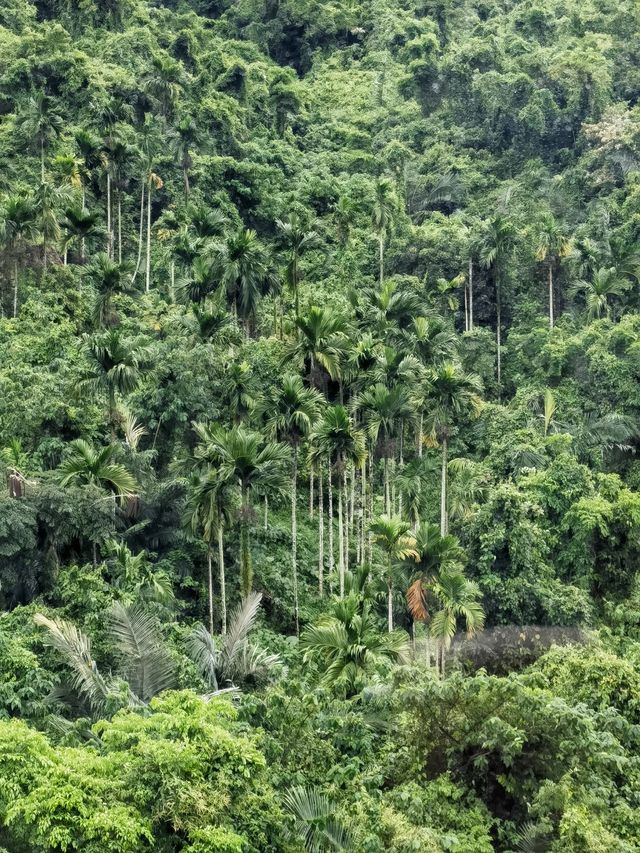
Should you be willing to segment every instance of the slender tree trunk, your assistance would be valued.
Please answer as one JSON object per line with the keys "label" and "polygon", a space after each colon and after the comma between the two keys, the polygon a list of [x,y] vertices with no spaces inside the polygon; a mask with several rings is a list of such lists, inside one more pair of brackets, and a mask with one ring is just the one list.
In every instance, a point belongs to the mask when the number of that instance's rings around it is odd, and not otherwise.
{"label": "slender tree trunk", "polygon": [[553,282],[553,270],[551,262],[549,262],[548,267],[548,279],[549,301],[549,323],[551,329],[554,325],[554,305]]}
{"label": "slender tree trunk", "polygon": [[299,610],[298,587],[297,560],[297,446],[294,442],[292,449],[292,469],[291,492],[291,519],[292,541],[292,569],[294,596],[294,610],[295,616],[296,636],[299,636]]}
{"label": "slender tree trunk", "polygon": [[468,284],[465,280],[464,287],[464,312],[465,328],[465,332],[469,332],[469,309],[468,288]]}
{"label": "slender tree trunk", "polygon": [[379,242],[379,279],[380,289],[382,289],[384,281],[384,237],[380,235]]}
{"label": "slender tree trunk", "polygon": [[329,559],[328,574],[330,591],[333,591],[334,560],[334,538],[333,515],[333,494],[332,467],[330,461],[328,475],[328,539]]}
{"label": "slender tree trunk", "polygon": [[122,207],[121,190],[118,186],[117,195],[117,207],[118,225],[117,223],[118,231],[118,263],[122,263]]}
{"label": "slender tree trunk", "polygon": [[152,189],[151,176],[149,176],[147,196],[147,223],[146,246],[146,264],[145,287],[147,294],[150,290],[151,276],[151,215]]}
{"label": "slender tree trunk", "polygon": [[356,491],[357,470],[355,464],[353,464],[350,469],[350,482],[351,484],[350,501],[349,529],[352,534],[353,532],[355,517]]}
{"label": "slender tree trunk", "polygon": [[442,458],[441,481],[441,489],[440,512],[441,519],[440,528],[441,536],[445,536],[448,532],[447,490],[447,475],[448,453],[448,441],[446,435],[442,441]]}
{"label": "slender tree trunk", "polygon": [[385,509],[385,513],[390,516],[391,514],[391,501],[389,477],[389,460],[387,455],[385,454],[383,463],[384,469],[384,489]]}
{"label": "slender tree trunk", "polygon": [[93,567],[96,568],[97,566],[98,561],[97,552],[97,545],[95,541],[93,541],[92,544],[92,553]]}
{"label": "slender tree trunk", "polygon": [[144,176],[141,185],[141,201],[140,208],[139,229],[138,252],[136,266],[132,276],[132,285],[135,281],[141,264],[142,255],[143,235],[144,212],[145,200],[145,181]]}
{"label": "slender tree trunk", "polygon": [[499,273],[496,273],[496,296],[497,318],[496,332],[497,352],[497,374],[498,396],[500,400],[501,392],[501,289]]}
{"label": "slender tree trunk", "polygon": [[207,551],[208,579],[208,590],[209,612],[209,631],[212,635],[214,631],[214,618],[213,595],[213,581],[212,558],[212,552],[209,544]]}
{"label": "slender tree trunk", "polygon": [[190,190],[189,178],[188,173],[188,169],[185,167],[183,167],[183,175],[185,194],[185,200],[188,201]]}
{"label": "slender tree trunk", "polygon": [[314,514],[314,467],[312,463],[310,466],[309,495],[309,515],[311,520],[313,520]]}
{"label": "slender tree trunk", "polygon": [[368,525],[367,541],[368,543],[368,560],[370,566],[373,562],[373,537],[370,526],[374,516],[374,476],[373,453],[372,451],[369,457],[369,500]]}
{"label": "slender tree trunk", "polygon": [[324,513],[323,490],[323,471],[321,463],[318,468],[318,526],[319,548],[318,569],[319,591],[320,598],[323,597],[324,591]]}
{"label": "slender tree trunk", "polygon": [[14,259],[14,271],[13,306],[13,317],[16,318],[18,310],[18,286],[19,282],[18,265],[17,259]]}
{"label": "slender tree trunk", "polygon": [[338,532],[339,560],[338,564],[339,578],[339,590],[340,598],[344,597],[344,574],[345,570],[344,561],[344,538],[343,515],[343,489],[342,484],[338,481]]}
{"label": "slender tree trunk", "polygon": [[40,142],[41,166],[41,183],[44,184],[45,182],[45,156],[44,141],[42,138]]}
{"label": "slender tree trunk", "polygon": [[112,226],[111,203],[111,180],[109,172],[107,171],[106,179],[107,195],[107,246],[106,251],[109,258],[112,258],[112,249],[113,241]]}
{"label": "slender tree trunk", "polygon": [[241,579],[242,593],[243,597],[247,597],[250,593],[252,589],[252,564],[250,551],[249,534],[249,520],[248,516],[249,512],[248,496],[246,487],[242,486],[241,491],[241,509],[242,513],[241,534]]}
{"label": "slender tree trunk", "polygon": [[359,509],[360,521],[360,529],[359,533],[360,541],[360,557],[359,561],[360,565],[364,565],[365,561],[365,529],[366,517],[365,519],[366,507],[367,482],[366,473],[366,461],[362,461],[361,478],[361,505]]}
{"label": "slender tree trunk", "polygon": [[175,303],[175,260],[172,258],[170,268],[170,299],[171,303]]}
{"label": "slender tree trunk", "polygon": [[64,250],[63,255],[63,265],[66,267],[68,264],[68,244],[65,242]]}
{"label": "slender tree trunk", "polygon": [[388,620],[388,632],[392,634],[393,628],[393,588],[392,573],[391,558],[389,558],[389,562],[387,582],[387,598]]}
{"label": "slender tree trunk", "polygon": [[473,331],[473,260],[471,256],[469,258],[469,331]]}
{"label": "slender tree trunk", "polygon": [[420,459],[423,455],[423,441],[424,419],[424,414],[421,410],[419,418],[418,438],[417,445],[417,454]]}
{"label": "slender tree trunk", "polygon": [[343,500],[344,506],[344,525],[343,544],[344,548],[343,561],[343,575],[349,568],[349,503],[347,465],[343,463],[343,490],[344,496]]}
{"label": "slender tree trunk", "polygon": [[218,557],[220,584],[221,600],[221,609],[222,633],[226,635],[227,629],[227,614],[226,591],[226,584],[223,539],[223,529],[221,523],[217,529],[218,549]]}
{"label": "slender tree trunk", "polygon": [[268,530],[268,520],[269,516],[268,503],[268,497],[265,493],[263,501],[264,503],[264,518],[263,522],[264,530]]}

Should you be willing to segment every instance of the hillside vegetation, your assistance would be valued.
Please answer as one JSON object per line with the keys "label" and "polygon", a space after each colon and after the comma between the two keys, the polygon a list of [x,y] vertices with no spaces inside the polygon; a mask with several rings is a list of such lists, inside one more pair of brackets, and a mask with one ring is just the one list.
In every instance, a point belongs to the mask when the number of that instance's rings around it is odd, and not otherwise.
{"label": "hillside vegetation", "polygon": [[242,853],[350,850],[359,853],[591,853],[640,851],[640,461],[640,7],[632,0],[175,0],[5,0],[0,10],[0,846],[7,853]]}

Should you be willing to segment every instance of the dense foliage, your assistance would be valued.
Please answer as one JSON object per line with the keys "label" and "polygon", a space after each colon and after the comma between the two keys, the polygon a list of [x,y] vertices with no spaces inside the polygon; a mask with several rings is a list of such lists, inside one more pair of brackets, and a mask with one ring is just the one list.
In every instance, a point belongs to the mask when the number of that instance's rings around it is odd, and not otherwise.
{"label": "dense foliage", "polygon": [[640,467],[635,455],[640,435],[640,10],[634,0],[377,0],[334,3],[317,0],[7,0],[0,13],[0,851],[220,851],[409,851],[602,853],[640,850]]}

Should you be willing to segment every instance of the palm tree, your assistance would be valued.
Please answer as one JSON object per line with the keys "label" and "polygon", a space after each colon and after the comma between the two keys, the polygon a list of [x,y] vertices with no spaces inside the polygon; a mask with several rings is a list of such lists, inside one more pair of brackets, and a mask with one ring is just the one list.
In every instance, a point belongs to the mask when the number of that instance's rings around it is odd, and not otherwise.
{"label": "palm tree", "polygon": [[178,161],[183,173],[183,180],[185,196],[185,200],[188,202],[190,191],[189,173],[193,165],[193,158],[191,152],[193,148],[199,140],[199,136],[197,124],[191,116],[185,115],[179,120],[176,130],[176,153]]}
{"label": "palm tree", "polygon": [[97,212],[89,212],[85,207],[70,207],[65,210],[62,226],[66,236],[64,247],[64,262],[67,263],[67,253],[69,247],[74,240],[80,242],[80,263],[84,265],[85,257],[85,248],[87,239],[100,233],[100,229],[98,223],[99,217]]}
{"label": "palm tree", "polygon": [[89,369],[77,385],[79,389],[87,388],[106,397],[107,401],[108,418],[111,426],[113,440],[118,420],[117,396],[122,396],[134,390],[140,381],[142,368],[146,357],[146,352],[142,338],[130,339],[123,337],[117,329],[111,329],[102,333],[85,337],[84,350],[89,363]]}
{"label": "palm tree", "polygon": [[58,241],[61,235],[60,219],[61,211],[70,200],[70,195],[68,187],[56,187],[49,183],[43,181],[37,189],[34,195],[34,208],[36,212],[38,228],[42,237],[43,253],[43,271],[47,272],[48,252],[48,246]]}
{"label": "palm tree", "polygon": [[345,354],[346,342],[346,322],[343,315],[331,308],[312,306],[304,316],[296,320],[299,336],[298,342],[289,348],[283,360],[288,362],[292,359],[301,359],[304,365],[304,370],[310,384],[321,389],[326,389],[327,377],[335,381],[340,377],[341,362]]}
{"label": "palm tree", "polygon": [[465,622],[467,636],[471,637],[483,629],[485,616],[481,601],[481,593],[477,584],[467,579],[460,570],[443,571],[435,578],[431,590],[438,606],[431,621],[430,634],[439,643],[441,677],[445,677],[445,658],[446,652],[456,631],[459,618]]}
{"label": "palm tree", "polygon": [[470,411],[478,411],[481,404],[479,397],[482,387],[481,380],[476,375],[463,372],[459,365],[447,362],[432,372],[430,379],[429,398],[431,406],[428,416],[428,420],[431,431],[440,444],[442,449],[440,520],[441,535],[447,535],[448,529],[447,487],[448,444],[451,433],[457,419],[465,415]]}
{"label": "palm tree", "polygon": [[24,109],[18,115],[17,122],[18,132],[40,153],[41,169],[41,183],[45,183],[45,159],[46,151],[51,142],[59,136],[64,126],[63,118],[57,111],[57,100],[41,92],[34,96],[30,97]]}
{"label": "palm tree", "polygon": [[299,287],[301,278],[300,267],[300,259],[305,252],[316,247],[320,244],[319,236],[314,227],[315,223],[305,224],[298,215],[294,213],[286,220],[276,220],[276,225],[278,232],[278,239],[284,253],[286,261],[286,279],[294,297],[296,321],[300,315],[299,304]]}
{"label": "palm tree", "polygon": [[195,627],[188,638],[187,651],[207,685],[215,691],[220,690],[220,685],[225,684],[225,689],[234,689],[240,684],[251,681],[255,683],[264,679],[274,667],[280,663],[279,655],[268,653],[248,640],[248,636],[254,626],[258,616],[262,597],[261,593],[250,593],[231,613],[228,632],[224,635],[221,642],[217,642],[215,637],[201,625]]}
{"label": "palm tree", "polygon": [[283,796],[283,802],[285,807],[295,819],[294,835],[302,842],[307,853],[327,853],[327,851],[346,851],[351,849],[352,843],[349,834],[335,816],[337,808],[327,797],[314,788],[298,786],[288,789]]}
{"label": "palm tree", "polygon": [[370,527],[374,540],[384,550],[387,560],[388,623],[388,630],[390,634],[393,630],[393,570],[396,563],[411,558],[418,560],[418,553],[416,549],[416,540],[410,533],[410,524],[395,516],[382,515],[373,520]]}
{"label": "palm tree", "polygon": [[156,102],[160,116],[170,119],[185,82],[185,75],[182,64],[168,55],[151,56],[151,68],[142,81],[143,90]]}
{"label": "palm tree", "polygon": [[111,260],[106,253],[100,253],[86,270],[86,274],[95,292],[95,299],[93,309],[94,321],[101,326],[111,326],[116,324],[118,320],[118,314],[113,308],[113,298],[122,293],[131,292],[131,287],[129,277],[130,267],[129,263],[119,263]]}
{"label": "palm tree", "polygon": [[28,197],[15,195],[7,197],[0,213],[0,236],[6,247],[13,255],[13,316],[17,318],[18,300],[19,266],[19,256],[21,251],[26,243],[35,239],[38,233],[36,219],[36,211],[32,200]]}
{"label": "palm tree", "polygon": [[252,327],[259,298],[270,282],[271,274],[267,252],[258,239],[255,231],[242,228],[221,243],[214,244],[210,251],[214,271],[227,298],[232,306],[234,314],[242,318],[247,334]]}
{"label": "palm tree", "polygon": [[[190,482],[190,492],[187,504],[187,521],[193,533],[201,536],[207,547],[209,619],[209,631],[213,634],[214,617],[213,592],[212,549],[214,538],[217,543],[221,606],[221,628],[224,635],[227,630],[227,614],[226,581],[224,554],[224,532],[231,520],[233,511],[233,496],[231,484],[220,477],[214,466],[206,465],[204,472],[196,473]],[[205,442],[207,437],[205,432],[204,436]]]}
{"label": "palm tree", "polygon": [[317,624],[306,627],[301,636],[300,647],[304,653],[305,662],[315,661],[322,669],[320,683],[348,696],[354,695],[366,685],[367,681],[381,669],[405,659],[408,653],[407,634],[398,630],[391,633],[380,631],[371,609],[371,598],[367,591],[361,592],[350,587],[347,596],[335,602],[331,613],[321,618]]}
{"label": "palm tree", "polygon": [[427,507],[427,487],[430,475],[435,471],[435,460],[431,457],[425,457],[419,456],[403,466],[396,474],[396,484],[400,499],[400,514],[406,513],[411,520],[414,534],[419,530],[421,517],[425,514]]}
{"label": "palm tree", "polygon": [[392,181],[387,178],[379,178],[374,189],[374,203],[372,211],[372,222],[379,246],[379,283],[381,290],[384,283],[384,254],[386,241],[392,232],[395,207],[395,198]]}
{"label": "palm tree", "polygon": [[340,596],[344,595],[345,572],[348,560],[348,556],[346,547],[345,526],[343,522],[343,497],[346,501],[346,465],[359,465],[366,457],[364,434],[356,428],[346,409],[339,404],[326,409],[312,436],[312,459],[320,466],[325,459],[329,459],[329,549],[330,554],[329,567],[331,576],[333,565],[333,534],[332,499],[333,491],[332,474],[336,472],[338,479],[339,584]]}
{"label": "palm tree", "polygon": [[304,387],[302,380],[298,375],[288,375],[283,378],[282,384],[269,407],[268,427],[277,439],[288,441],[292,451],[291,486],[291,496],[292,566],[294,590],[294,605],[296,629],[296,635],[299,635],[299,618],[297,556],[297,494],[298,454],[300,442],[310,433],[320,412],[322,397],[316,390]]}
{"label": "palm tree", "polygon": [[515,226],[502,213],[498,213],[487,223],[479,244],[480,254],[480,260],[484,267],[493,271],[494,282],[496,294],[496,331],[497,353],[497,377],[498,393],[500,393],[501,383],[501,360],[502,322],[501,309],[502,287],[507,265],[513,254],[515,247],[517,232]]}
{"label": "palm tree", "polygon": [[217,474],[221,481],[238,485],[241,500],[240,515],[241,539],[240,557],[241,571],[241,589],[244,597],[251,593],[253,574],[249,535],[251,510],[251,494],[259,490],[283,490],[286,481],[284,467],[289,454],[287,448],[275,442],[264,442],[259,434],[239,425],[227,430],[218,425],[207,427],[201,425],[196,427],[203,446],[202,454],[217,466]]}
{"label": "palm tree", "polygon": [[542,219],[538,227],[535,237],[535,256],[537,260],[546,264],[548,281],[549,324],[552,329],[554,323],[554,271],[561,259],[566,258],[571,251],[572,245],[564,226],[556,220],[552,214],[548,213]]}
{"label": "palm tree", "polygon": [[122,682],[115,678],[102,676],[91,653],[91,639],[73,624],[62,619],[51,619],[38,612],[33,618],[37,625],[46,629],[45,643],[60,653],[73,674],[70,686],[82,704],[88,705],[89,712],[95,718],[102,718],[119,706],[145,707],[154,696],[176,684],[173,661],[165,649],[159,624],[140,602],[128,606],[116,601],[107,614],[107,632],[120,657],[120,673],[126,689],[123,697]]}
{"label": "palm tree", "polygon": [[615,267],[606,268],[602,267],[595,270],[590,281],[579,280],[570,288],[573,296],[582,292],[585,297],[588,319],[600,319],[603,315],[609,317],[611,312],[610,297],[621,297],[631,286],[631,282],[617,271]]}
{"label": "palm tree", "polygon": [[399,426],[414,416],[415,407],[405,387],[400,384],[390,388],[381,383],[376,383],[372,388],[357,395],[352,402],[353,410],[361,415],[366,426],[371,443],[375,447],[381,439],[381,446],[384,468],[384,488],[385,510],[388,515],[391,511],[390,468],[389,461],[394,454],[392,444]]}

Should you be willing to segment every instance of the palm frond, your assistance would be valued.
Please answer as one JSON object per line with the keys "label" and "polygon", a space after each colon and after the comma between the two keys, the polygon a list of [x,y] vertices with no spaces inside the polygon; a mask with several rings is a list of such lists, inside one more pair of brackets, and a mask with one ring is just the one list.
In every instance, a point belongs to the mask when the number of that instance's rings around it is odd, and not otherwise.
{"label": "palm frond", "polygon": [[114,641],[125,660],[126,678],[133,693],[145,703],[162,691],[171,688],[175,682],[173,665],[165,648],[157,620],[139,602],[126,608],[121,602],[114,602],[109,615],[109,630]]}

